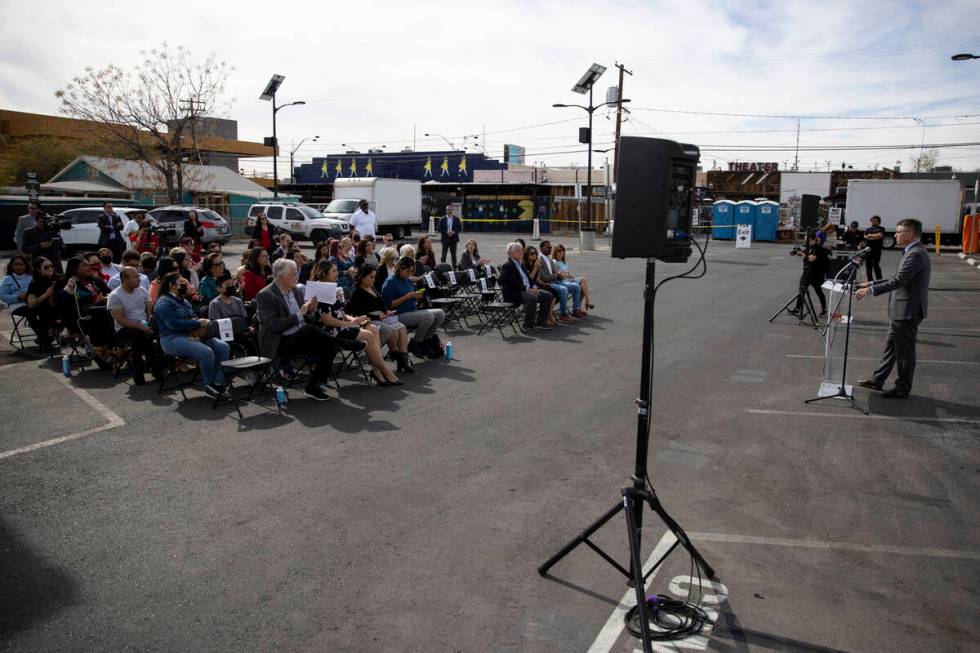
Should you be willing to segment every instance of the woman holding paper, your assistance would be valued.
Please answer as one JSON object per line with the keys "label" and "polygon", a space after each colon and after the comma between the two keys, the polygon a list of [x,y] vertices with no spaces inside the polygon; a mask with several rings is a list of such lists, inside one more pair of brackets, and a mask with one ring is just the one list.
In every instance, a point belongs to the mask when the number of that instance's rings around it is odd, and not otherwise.
{"label": "woman holding paper", "polygon": [[415,373],[408,351],[408,337],[407,328],[399,322],[395,312],[385,310],[381,294],[375,287],[377,269],[369,263],[365,263],[359,268],[356,278],[357,285],[354,290],[348,306],[349,314],[357,316],[368,316],[372,318],[371,324],[378,329],[380,341],[387,344],[389,352],[397,362],[397,372],[402,373]]}
{"label": "woman holding paper", "polygon": [[[384,387],[402,385],[398,378],[385,364],[381,353],[379,328],[371,324],[371,318],[366,316],[358,317],[346,316],[343,295],[338,291],[336,300],[332,305],[318,301],[317,319],[327,333],[339,339],[357,340],[366,344],[365,351],[372,369],[372,375],[378,385]],[[317,264],[314,276],[314,281],[323,283],[338,284],[339,275],[337,266],[331,259]],[[315,292],[308,287],[307,292]]]}

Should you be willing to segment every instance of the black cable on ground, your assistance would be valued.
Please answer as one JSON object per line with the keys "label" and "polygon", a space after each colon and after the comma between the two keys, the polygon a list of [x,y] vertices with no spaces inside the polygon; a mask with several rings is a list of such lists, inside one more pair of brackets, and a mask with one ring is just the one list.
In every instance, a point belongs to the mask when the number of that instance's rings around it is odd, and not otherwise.
{"label": "black cable on ground", "polygon": [[[710,621],[704,610],[688,602],[672,599],[663,595],[657,595],[647,598],[647,611],[650,635],[652,640],[661,641],[683,639],[701,632],[705,623]],[[625,626],[629,633],[638,639],[642,639],[641,628],[638,619],[638,606],[634,606],[625,615]]]}

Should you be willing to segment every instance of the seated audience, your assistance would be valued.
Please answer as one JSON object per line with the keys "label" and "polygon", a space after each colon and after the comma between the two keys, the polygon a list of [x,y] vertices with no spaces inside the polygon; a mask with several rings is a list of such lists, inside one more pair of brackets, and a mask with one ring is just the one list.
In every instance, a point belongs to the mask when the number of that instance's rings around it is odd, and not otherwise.
{"label": "seated audience", "polygon": [[[122,265],[120,268],[128,266],[134,268],[139,272],[140,278],[140,286],[145,290],[149,290],[150,279],[142,271],[142,258],[140,254],[134,250],[126,250],[122,256]],[[118,272],[109,279],[107,284],[111,291],[120,286],[121,280]]]}
{"label": "seated audience", "polygon": [[399,321],[409,329],[415,328],[415,333],[407,349],[416,356],[434,359],[442,356],[442,348],[436,331],[445,321],[445,312],[440,309],[417,309],[417,302],[424,292],[420,289],[416,290],[414,282],[410,278],[415,268],[415,260],[403,256],[397,263],[395,273],[385,280],[382,291],[382,297],[385,307],[390,311],[395,311]]}
{"label": "seated audience", "polygon": [[389,352],[397,362],[397,372],[415,373],[408,352],[408,335],[406,327],[398,321],[395,312],[386,310],[380,292],[376,286],[377,269],[372,265],[367,263],[359,267],[354,290],[347,309],[350,314],[356,316],[370,316],[372,325],[378,329],[380,342],[387,344]]}
{"label": "seated audience", "polygon": [[[31,328],[37,335],[39,344],[42,349],[47,349],[49,344],[45,328],[29,301],[30,287],[33,281],[33,276],[29,260],[24,254],[14,254],[8,263],[6,270],[6,275],[0,283],[0,300],[6,304],[12,315],[26,318]],[[47,260],[39,256],[37,260]]]}
{"label": "seated audience", "polygon": [[140,268],[147,277],[149,282],[152,282],[156,277],[157,258],[154,254],[148,253],[142,253],[140,256]]}
{"label": "seated audience", "polygon": [[113,251],[106,247],[98,249],[97,254],[101,264],[103,277],[108,276],[108,278],[103,280],[108,282],[112,277],[118,274],[122,266],[118,265],[113,262]]}
{"label": "seated audience", "polygon": [[349,297],[353,289],[353,275],[355,271],[353,267],[353,260],[347,257],[344,253],[344,249],[345,245],[349,248],[350,239],[346,238],[339,240],[333,239],[329,242],[330,260],[337,266],[339,277],[337,284],[345,291],[345,295]]}
{"label": "seated audience", "polygon": [[202,262],[201,269],[202,278],[198,290],[202,302],[210,302],[218,296],[217,279],[226,273],[223,261],[223,254],[213,252],[206,255]]}
{"label": "seated audience", "polygon": [[254,338],[255,329],[251,326],[247,309],[243,301],[236,295],[238,287],[233,277],[226,272],[216,280],[218,295],[208,306],[208,318],[213,322],[222,319],[230,319],[235,337],[235,342],[243,347],[249,355],[257,355],[258,351]]}
{"label": "seated audience", "polygon": [[[162,350],[168,355],[190,358],[198,362],[207,394],[216,398],[225,393],[225,378],[220,363],[228,359],[230,355],[229,345],[217,338],[209,337],[207,333],[208,319],[196,317],[194,309],[186,297],[187,284],[182,282],[179,272],[172,272],[160,278],[160,295],[153,307],[153,316]],[[192,335],[198,339],[190,339]]]}
{"label": "seated audience", "polygon": [[474,239],[468,239],[464,246],[464,251],[461,257],[459,269],[477,269],[491,263],[490,259],[481,258],[478,248],[477,243]]}
{"label": "seated audience", "polygon": [[289,233],[284,232],[279,235],[277,243],[280,245],[270,253],[270,259],[273,263],[280,258],[283,258],[289,251],[293,244],[293,239]]}
{"label": "seated audience", "polygon": [[129,342],[131,346],[130,357],[135,385],[146,385],[144,372],[148,363],[155,378],[160,378],[162,373],[159,364],[155,359],[153,343],[153,333],[149,325],[149,320],[152,315],[151,304],[148,291],[140,286],[140,274],[134,267],[124,266],[119,272],[120,284],[109,295],[107,305],[108,310],[114,321],[117,341]]}
{"label": "seated audience", "polygon": [[327,381],[336,352],[335,340],[322,330],[312,324],[307,323],[307,318],[312,319],[316,308],[316,297],[305,303],[301,290],[297,289],[298,273],[294,262],[283,258],[273,264],[273,282],[261,290],[256,296],[257,312],[259,323],[259,346],[261,355],[275,360],[300,355],[315,357],[316,361],[312,366],[310,379],[305,388],[304,393],[315,400],[324,401],[329,399],[324,387]]}
{"label": "seated audience", "polygon": [[358,253],[355,259],[355,267],[359,269],[366,263],[373,265],[376,268],[380,263],[380,258],[375,252],[374,238],[363,238],[358,245]]}
{"label": "seated audience", "polygon": [[549,307],[547,325],[555,327],[558,323],[555,318],[554,313],[555,298],[556,294],[554,291],[546,287],[544,283],[540,280],[541,268],[541,263],[536,248],[529,246],[524,249],[522,260],[522,269],[530,280],[532,287],[536,287],[549,292],[552,296],[552,301]]}
{"label": "seated audience", "polygon": [[110,291],[94,269],[90,259],[98,260],[93,253],[87,260],[84,256],[70,258],[66,265],[67,282],[55,299],[57,310],[62,323],[71,332],[84,335],[92,346],[93,351],[100,367],[105,366],[111,355],[109,348],[113,343],[113,331],[111,319],[106,308],[107,297]]}
{"label": "seated audience", "polygon": [[[552,252],[552,247],[549,240],[543,240],[540,244],[540,255],[538,256],[539,268],[537,279],[541,286],[553,294],[557,295],[560,309],[560,314],[558,321],[564,324],[574,323],[575,318],[587,317],[587,313],[581,310],[581,299],[582,291],[580,285],[572,280],[562,278],[557,266],[550,256]],[[570,294],[572,299],[572,310],[569,311],[568,300]]]}
{"label": "seated audience", "polygon": [[[533,332],[537,330],[551,330],[547,324],[550,313],[550,308],[553,298],[550,293],[537,287],[529,278],[522,266],[523,247],[517,242],[512,242],[507,247],[508,260],[500,268],[500,282],[504,301],[523,305],[525,314],[522,326],[525,332]],[[537,304],[537,319],[535,322],[535,308]]]}
{"label": "seated audience", "polygon": [[88,263],[91,274],[101,280],[104,285],[107,284],[110,277],[103,269],[103,264],[97,252],[89,251],[81,254],[80,256]]}
{"label": "seated audience", "polygon": [[177,263],[177,270],[184,279],[187,280],[191,287],[197,289],[200,284],[200,278],[197,271],[197,265],[193,257],[188,251],[181,247],[171,249],[170,254],[171,258]]}
{"label": "seated audience", "polygon": [[197,291],[186,278],[180,275],[177,263],[173,258],[167,257],[163,257],[158,260],[156,278],[150,285],[149,292],[151,304],[155,303],[159,296],[163,277],[172,272],[177,272],[180,279],[179,283],[184,289],[184,297],[193,304],[200,304],[200,298]]}
{"label": "seated audience", "polygon": [[38,336],[42,351],[49,349],[54,344],[48,334],[60,330],[58,316],[55,303],[56,292],[61,289],[56,287],[56,280],[54,264],[48,259],[43,257],[36,257],[34,262],[32,279],[28,287],[27,304],[31,311],[34,322],[29,322]]}
{"label": "seated audience", "polygon": [[435,254],[430,240],[428,236],[423,236],[419,239],[415,257],[416,263],[416,276],[422,276],[426,273],[434,270],[439,261]]}
{"label": "seated audience", "polygon": [[551,259],[557,267],[560,278],[574,282],[580,285],[582,295],[583,305],[590,310],[595,308],[592,302],[587,279],[584,277],[576,277],[570,273],[568,265],[566,261],[566,251],[564,246],[560,243],[555,245],[551,255]]}
{"label": "seated audience", "polygon": [[390,276],[394,274],[395,266],[399,257],[398,253],[395,247],[384,247],[380,253],[380,263],[375,275],[375,289],[380,293],[383,287],[384,281]]}
{"label": "seated audience", "polygon": [[263,248],[253,248],[250,253],[249,261],[242,276],[242,297],[246,302],[254,300],[258,293],[270,283],[272,276],[272,270],[270,266],[268,253]]}

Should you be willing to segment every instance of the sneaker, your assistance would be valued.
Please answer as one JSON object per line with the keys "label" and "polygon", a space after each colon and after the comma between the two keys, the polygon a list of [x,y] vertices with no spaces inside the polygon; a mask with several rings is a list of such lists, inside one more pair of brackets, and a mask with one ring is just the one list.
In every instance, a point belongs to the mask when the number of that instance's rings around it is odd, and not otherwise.
{"label": "sneaker", "polygon": [[534,327],[537,330],[546,331],[550,331],[553,327],[550,326],[546,324],[535,324]]}
{"label": "sneaker", "polygon": [[308,385],[304,390],[304,395],[318,401],[326,401],[330,400],[330,396],[325,393],[323,386],[319,385]]}
{"label": "sneaker", "polygon": [[213,385],[207,384],[204,387],[205,393],[209,396],[215,399],[221,397],[224,393],[223,389]]}
{"label": "sneaker", "polygon": [[535,333],[537,330],[535,326],[533,325],[529,325],[525,324],[520,327],[523,332],[528,333]]}

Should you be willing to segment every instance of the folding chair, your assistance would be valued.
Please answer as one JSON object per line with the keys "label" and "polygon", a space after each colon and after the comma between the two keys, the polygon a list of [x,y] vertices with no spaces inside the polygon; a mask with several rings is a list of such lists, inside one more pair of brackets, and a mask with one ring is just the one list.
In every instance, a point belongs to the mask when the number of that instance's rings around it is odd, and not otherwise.
{"label": "folding chair", "polygon": [[[274,360],[259,356],[245,356],[231,359],[221,362],[222,369],[226,379],[226,392],[215,397],[212,406],[212,410],[224,405],[233,404],[240,419],[244,419],[239,405],[244,401],[250,401],[257,390],[268,385],[271,379]],[[249,372],[257,373],[257,380],[249,386],[248,392],[244,398],[236,396],[235,392],[234,381],[236,377],[244,375]]]}
{"label": "folding chair", "polygon": [[426,274],[424,278],[427,288],[439,291],[440,297],[433,297],[429,300],[431,307],[444,310],[446,316],[442,326],[444,330],[448,335],[448,326],[451,322],[456,324],[457,328],[462,328],[458,315],[463,302],[460,298],[454,296],[458,289],[458,285],[448,283],[449,275],[455,278],[455,273],[451,271],[444,273],[434,271]]}
{"label": "folding chair", "polygon": [[362,358],[362,353],[366,348],[366,343],[355,340],[338,339],[336,340],[338,349],[337,355],[339,359],[332,368],[329,379],[333,381],[336,388],[340,391],[339,374],[352,371],[359,372],[364,378],[366,384],[370,385],[370,365]]}
{"label": "folding chair", "polygon": [[14,304],[9,307],[13,326],[9,340],[9,344],[22,352],[31,343],[38,343],[38,337],[29,325],[29,309],[26,304]]}

